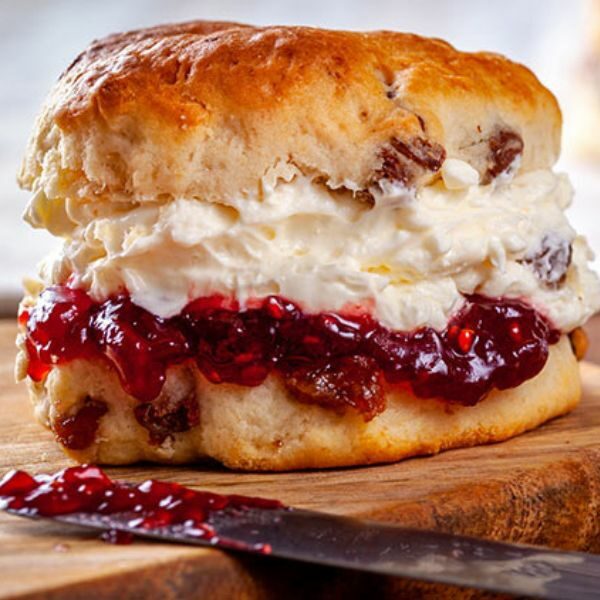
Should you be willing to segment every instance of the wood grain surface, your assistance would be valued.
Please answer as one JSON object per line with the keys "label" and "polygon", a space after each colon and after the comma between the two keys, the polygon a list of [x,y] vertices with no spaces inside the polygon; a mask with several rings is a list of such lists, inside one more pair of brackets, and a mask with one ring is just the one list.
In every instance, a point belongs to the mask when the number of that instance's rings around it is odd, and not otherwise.
{"label": "wood grain surface", "polygon": [[[295,473],[267,474],[232,473],[211,465],[175,468],[144,465],[107,469],[112,476],[138,481],[151,476],[209,490],[275,497],[290,505],[451,532],[547,545],[555,547],[600,552],[600,367],[582,364],[585,392],[583,404],[568,416],[553,421],[535,431],[501,444],[447,452],[433,457],[412,459],[393,465]],[[27,521],[1,513],[0,518],[0,598],[247,598],[332,598],[336,597],[457,598],[457,590],[396,579],[301,565],[269,558],[236,557],[217,551],[138,541],[129,546],[111,546],[98,541],[94,536],[54,524]],[[70,464],[52,442],[52,436],[33,421],[24,386],[13,384],[14,325],[0,322],[0,472],[17,467],[39,472],[56,470]],[[473,590],[462,590],[460,598],[483,597]]]}

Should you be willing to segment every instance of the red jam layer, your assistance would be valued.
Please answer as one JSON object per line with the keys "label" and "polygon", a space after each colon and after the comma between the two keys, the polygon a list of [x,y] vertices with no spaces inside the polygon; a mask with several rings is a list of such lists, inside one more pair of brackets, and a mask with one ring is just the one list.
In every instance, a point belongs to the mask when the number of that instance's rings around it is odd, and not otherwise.
{"label": "red jam layer", "polygon": [[[62,286],[46,288],[33,308],[19,317],[26,328],[26,344],[29,356],[28,374],[34,381],[41,381],[53,366],[81,358],[104,359],[115,369],[125,390],[144,404],[137,419],[150,419],[160,408],[150,403],[160,395],[168,366],[194,360],[205,377],[213,383],[229,382],[247,386],[259,386],[273,370],[281,374],[288,389],[301,401],[312,402],[341,411],[352,406],[368,420],[384,409],[384,383],[408,385],[418,397],[436,397],[464,405],[475,405],[493,389],[513,388],[536,375],[546,363],[549,345],[557,342],[561,335],[533,308],[518,300],[492,299],[476,295],[467,297],[463,309],[452,318],[444,332],[425,327],[411,332],[390,331],[367,314],[347,315],[332,313],[308,314],[286,299],[272,295],[256,303],[255,307],[240,310],[236,302],[218,296],[195,299],[176,318],[160,319],[132,302],[126,294],[113,297],[101,303],[94,302],[84,291]],[[100,418],[103,408],[92,403],[86,410]],[[175,425],[188,411],[168,415]]]}
{"label": "red jam layer", "polygon": [[[271,509],[285,508],[283,504],[276,500],[196,491],[178,484],[151,480],[135,485],[112,480],[98,467],[84,465],[67,468],[52,475],[44,474],[33,476],[23,471],[14,470],[6,474],[0,482],[0,507],[26,515],[51,517],[79,513],[116,516],[121,523],[129,528],[147,530],[167,527],[174,528],[181,533],[215,543],[220,540],[209,523],[211,515],[221,511],[242,511],[250,508]],[[128,543],[130,540],[125,532],[110,531],[103,534],[102,539],[114,543]],[[253,550],[269,553],[269,547],[259,544]]]}

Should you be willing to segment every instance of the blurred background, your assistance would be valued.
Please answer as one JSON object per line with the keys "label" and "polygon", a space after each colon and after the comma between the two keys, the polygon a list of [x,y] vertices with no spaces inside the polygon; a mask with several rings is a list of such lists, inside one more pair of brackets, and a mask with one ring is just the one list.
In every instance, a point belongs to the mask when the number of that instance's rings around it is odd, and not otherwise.
{"label": "blurred background", "polygon": [[109,33],[160,23],[201,18],[239,21],[260,24],[301,24],[340,29],[394,29],[441,37],[463,50],[489,50],[502,53],[531,67],[560,100],[565,118],[565,132],[560,169],[570,172],[577,194],[571,217],[574,225],[589,238],[596,252],[600,256],[600,172],[600,0],[506,0],[502,2],[484,2],[476,0],[363,0],[286,2],[282,0],[101,0],[0,0],[0,254],[3,258],[0,268],[0,314],[15,311],[23,275],[34,275],[36,262],[57,242],[41,231],[34,231],[21,222],[21,213],[29,196],[17,188],[15,177],[34,118],[47,92],[60,73],[91,40]]}

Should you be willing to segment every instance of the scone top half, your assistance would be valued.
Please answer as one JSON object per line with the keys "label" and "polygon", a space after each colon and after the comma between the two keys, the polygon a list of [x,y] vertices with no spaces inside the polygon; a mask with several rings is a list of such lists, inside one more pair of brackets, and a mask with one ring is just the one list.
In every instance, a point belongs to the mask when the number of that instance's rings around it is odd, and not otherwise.
{"label": "scone top half", "polygon": [[[449,379],[489,378],[480,400],[493,388],[516,387],[543,367],[550,346],[579,327],[600,307],[600,284],[588,267],[591,251],[564,218],[573,193],[567,177],[552,171],[560,150],[561,116],[556,100],[528,69],[493,53],[461,53],[443,41],[395,32],[358,33],[295,27],[254,27],[228,23],[194,22],[114,35],[93,43],[64,71],[39,117],[20,175],[20,184],[33,192],[26,220],[64,239],[62,249],[41,264],[41,283],[31,283],[23,307],[31,347],[51,366],[69,361],[42,348],[35,338],[37,295],[44,289],[69,289],[85,295],[86,325],[99,353],[118,363],[105,330],[111,303],[128,302],[159,324],[185,336],[191,319],[195,328],[183,353],[213,383],[241,383],[221,362],[237,357],[268,368],[244,380],[250,386],[260,385],[269,372],[283,378],[288,393],[304,402],[360,410],[360,394],[399,383],[410,386],[433,373]],[[217,301],[219,310],[242,315],[236,339],[201,322]],[[252,333],[254,311],[263,320],[297,320],[297,329],[274,325],[273,336]],[[524,362],[536,366],[514,380],[492,374]],[[349,389],[338,376],[344,369],[365,375],[358,391]],[[335,341],[310,342],[314,327],[335,333]],[[43,299],[46,313],[72,296]],[[238,349],[228,354],[220,345],[220,334]],[[526,362],[524,353],[534,336],[539,344]],[[497,324],[506,322],[507,329],[496,338]],[[262,357],[240,350],[247,343]],[[416,395],[436,396],[435,386]],[[247,340],[260,337],[259,350]],[[294,338],[299,357],[287,343]],[[264,348],[273,342],[276,356]],[[418,347],[416,354],[397,349]],[[128,376],[117,366],[122,382]]]}
{"label": "scone top half", "polygon": [[384,178],[419,188],[438,178],[441,164],[447,157],[467,161],[487,183],[506,169],[518,154],[522,172],[552,167],[559,154],[561,116],[555,99],[527,69],[493,53],[462,54],[443,41],[394,32],[355,33],[292,27],[257,28],[226,23],[197,22],[111,36],[92,44],[62,75],[39,120],[19,181],[26,189],[44,190],[49,199],[68,198],[84,201],[133,202],[169,201],[180,197],[225,202],[256,194],[266,174],[286,174],[290,167],[330,188],[364,192]]}

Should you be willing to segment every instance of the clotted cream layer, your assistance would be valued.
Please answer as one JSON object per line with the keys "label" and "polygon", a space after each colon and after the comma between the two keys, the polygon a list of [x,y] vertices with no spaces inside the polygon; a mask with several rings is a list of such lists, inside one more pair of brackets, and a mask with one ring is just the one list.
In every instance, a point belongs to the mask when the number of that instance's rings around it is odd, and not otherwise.
{"label": "clotted cream layer", "polygon": [[[275,293],[300,303],[305,311],[339,310],[349,305],[364,304],[387,327],[406,331],[425,325],[443,329],[450,315],[460,307],[464,293],[478,292],[492,296],[521,297],[532,303],[565,332],[577,327],[600,307],[600,282],[586,265],[592,255],[584,239],[576,235],[563,214],[573,195],[567,177],[547,171],[531,172],[485,186],[478,185],[469,164],[446,160],[440,182],[420,190],[416,198],[393,186],[375,197],[375,206],[350,198],[350,192],[332,190],[290,170],[285,178],[263,183],[258,193],[226,206],[191,198],[118,208],[70,201],[49,204],[45,198],[34,198],[27,212],[28,220],[66,238],[62,249],[43,263],[41,271],[45,285],[70,278],[100,300],[125,287],[137,304],[164,318],[178,313],[192,298],[217,293],[236,296],[240,301]],[[548,287],[522,259],[535,254],[547,234],[573,243],[572,261],[565,282],[557,288]]]}

